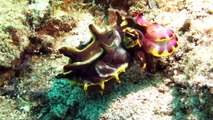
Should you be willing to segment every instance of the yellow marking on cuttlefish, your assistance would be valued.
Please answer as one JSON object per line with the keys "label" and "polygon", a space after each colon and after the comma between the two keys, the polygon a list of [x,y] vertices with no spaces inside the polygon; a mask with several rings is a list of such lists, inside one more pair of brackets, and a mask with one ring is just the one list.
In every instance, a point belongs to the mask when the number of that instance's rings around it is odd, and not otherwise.
{"label": "yellow marking on cuttlefish", "polygon": [[122,16],[121,18],[123,21],[126,20],[126,17]]}
{"label": "yellow marking on cuttlefish", "polygon": [[144,63],[142,68],[145,69],[147,65],[145,64],[147,63]]}
{"label": "yellow marking on cuttlefish", "polygon": [[99,84],[102,90],[103,89],[105,88],[105,82],[103,82],[99,83]]}
{"label": "yellow marking on cuttlefish", "polygon": [[85,65],[90,63],[98,58],[103,54],[104,51],[101,47],[101,51],[98,53],[94,55],[88,59],[84,61],[80,62],[75,62],[70,65],[74,66]]}
{"label": "yellow marking on cuttlefish", "polygon": [[[121,66],[116,70],[112,76],[108,78],[101,81],[101,83],[81,83],[77,84],[80,86],[84,86],[84,90],[87,91],[88,89],[88,87],[93,86],[99,85],[102,89],[103,91],[105,87],[105,82],[107,82],[113,78],[117,79],[116,80],[116,82],[121,83],[120,79],[118,78],[120,77],[118,77],[121,72],[125,72],[125,70],[128,66],[128,63],[125,63],[125,64]],[[100,91],[99,91],[100,93],[102,92]]]}
{"label": "yellow marking on cuttlefish", "polygon": [[125,32],[133,36],[139,35],[137,31],[136,30],[129,27],[128,27],[124,29],[123,30],[124,34]]}
{"label": "yellow marking on cuttlefish", "polygon": [[177,34],[173,34],[172,36],[167,38],[161,39],[160,38],[153,40],[156,42],[167,42],[173,39],[176,35]]}
{"label": "yellow marking on cuttlefish", "polygon": [[120,25],[122,27],[128,25],[128,22],[124,16],[122,16],[121,19],[123,20]]}
{"label": "yellow marking on cuttlefish", "polygon": [[132,28],[128,27],[122,30],[125,30],[122,32],[136,32],[136,30]]}
{"label": "yellow marking on cuttlefish", "polygon": [[128,22],[126,21],[122,21],[120,25],[122,27],[128,25]]}
{"label": "yellow marking on cuttlefish", "polygon": [[70,71],[66,72],[63,72],[63,75],[66,75],[72,72]]}
{"label": "yellow marking on cuttlefish", "polygon": [[147,51],[150,53],[154,56],[159,57],[171,55],[173,52],[174,54],[174,50],[175,51],[177,47],[172,46],[172,50],[173,51],[169,52],[166,50],[162,51],[164,52],[160,54],[158,53],[159,49],[155,48],[153,50]]}
{"label": "yellow marking on cuttlefish", "polygon": [[136,42],[139,46],[140,47],[142,47],[140,40],[141,39],[137,39]]}
{"label": "yellow marking on cuttlefish", "polygon": [[86,82],[84,85],[84,90],[87,91],[89,86],[88,82],[87,84]]}

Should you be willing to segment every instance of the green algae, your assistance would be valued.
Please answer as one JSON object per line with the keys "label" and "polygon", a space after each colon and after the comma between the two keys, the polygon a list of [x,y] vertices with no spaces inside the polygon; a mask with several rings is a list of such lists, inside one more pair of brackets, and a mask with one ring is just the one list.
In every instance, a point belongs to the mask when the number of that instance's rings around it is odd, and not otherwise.
{"label": "green algae", "polygon": [[213,98],[213,96],[210,92],[210,89],[205,87],[197,88],[194,86],[187,86],[186,88],[182,88],[179,86],[180,87],[175,87],[172,92],[174,98],[172,102],[173,111],[173,115],[172,119],[175,120],[186,120],[190,119],[205,120],[210,120],[212,117],[211,108],[212,110],[213,103],[211,99]]}

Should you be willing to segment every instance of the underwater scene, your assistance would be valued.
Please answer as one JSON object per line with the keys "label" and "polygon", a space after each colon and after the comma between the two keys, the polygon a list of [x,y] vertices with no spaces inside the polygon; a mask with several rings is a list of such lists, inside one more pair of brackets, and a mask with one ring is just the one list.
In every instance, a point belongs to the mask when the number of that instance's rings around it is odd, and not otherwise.
{"label": "underwater scene", "polygon": [[0,120],[213,120],[213,0],[0,0]]}

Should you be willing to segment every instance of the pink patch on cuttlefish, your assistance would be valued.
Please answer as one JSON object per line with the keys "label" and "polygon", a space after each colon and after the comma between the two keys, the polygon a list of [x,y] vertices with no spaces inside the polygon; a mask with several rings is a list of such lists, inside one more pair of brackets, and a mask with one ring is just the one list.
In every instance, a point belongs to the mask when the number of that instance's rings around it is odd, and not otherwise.
{"label": "pink patch on cuttlefish", "polygon": [[141,26],[147,26],[151,23],[142,15],[144,14],[137,12],[133,12],[133,16],[137,17],[136,18],[136,22]]}

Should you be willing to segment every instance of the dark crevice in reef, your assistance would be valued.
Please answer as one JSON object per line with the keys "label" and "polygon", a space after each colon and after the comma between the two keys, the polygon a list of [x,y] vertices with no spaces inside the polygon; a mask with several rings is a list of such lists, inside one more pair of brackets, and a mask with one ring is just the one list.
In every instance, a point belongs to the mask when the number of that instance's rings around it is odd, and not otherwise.
{"label": "dark crevice in reef", "polygon": [[34,56],[47,55],[52,53],[52,44],[50,43],[43,42],[43,40],[39,38],[34,36],[29,36],[30,44],[20,55],[20,57],[14,60],[11,67],[8,67],[0,66],[0,75],[1,79],[0,84],[2,86],[6,83],[12,87],[2,87],[0,90],[0,94],[3,96],[8,96],[12,98],[15,98],[20,94],[18,88],[18,82],[19,84],[18,78],[27,75],[25,74],[30,74],[32,71],[30,59]]}
{"label": "dark crevice in reef", "polygon": [[22,52],[20,56],[21,57],[16,59],[12,62],[12,66],[7,68],[3,67],[0,67],[0,76],[1,78],[0,85],[4,85],[4,81],[5,82],[11,83],[9,82],[12,81],[16,78],[14,77],[18,77],[22,74],[27,71],[30,72],[31,70],[30,66],[28,62],[28,55],[27,57],[24,53],[26,52]]}
{"label": "dark crevice in reef", "polygon": [[20,93],[17,83],[18,85],[18,81],[14,78],[13,78],[7,83],[12,86],[9,88],[2,88],[1,86],[0,91],[0,95],[3,96],[7,96],[12,99],[16,99],[19,95],[20,97]]}
{"label": "dark crevice in reef", "polygon": [[12,77],[10,76],[14,76],[15,74],[15,73],[12,69],[11,67],[0,66],[0,78],[1,78],[0,82],[0,86],[3,86],[6,81]]}
{"label": "dark crevice in reef", "polygon": [[51,54],[53,52],[52,47],[53,47],[52,43],[48,42],[43,42],[45,41],[40,38],[36,36],[32,35],[29,37],[30,43],[31,43],[29,47],[25,50],[27,54],[34,55]]}
{"label": "dark crevice in reef", "polygon": [[0,66],[0,75],[3,74],[11,69],[10,67]]}
{"label": "dark crevice in reef", "polygon": [[3,75],[9,79],[9,78],[18,77],[23,74],[27,71],[29,74],[31,71],[31,66],[29,62],[29,59],[34,55],[50,54],[52,51],[51,47],[53,46],[49,43],[43,43],[41,39],[35,37],[31,37],[29,38],[31,42],[29,46],[21,53],[19,58],[15,59],[12,63],[12,66],[7,68],[0,66],[0,75]]}

